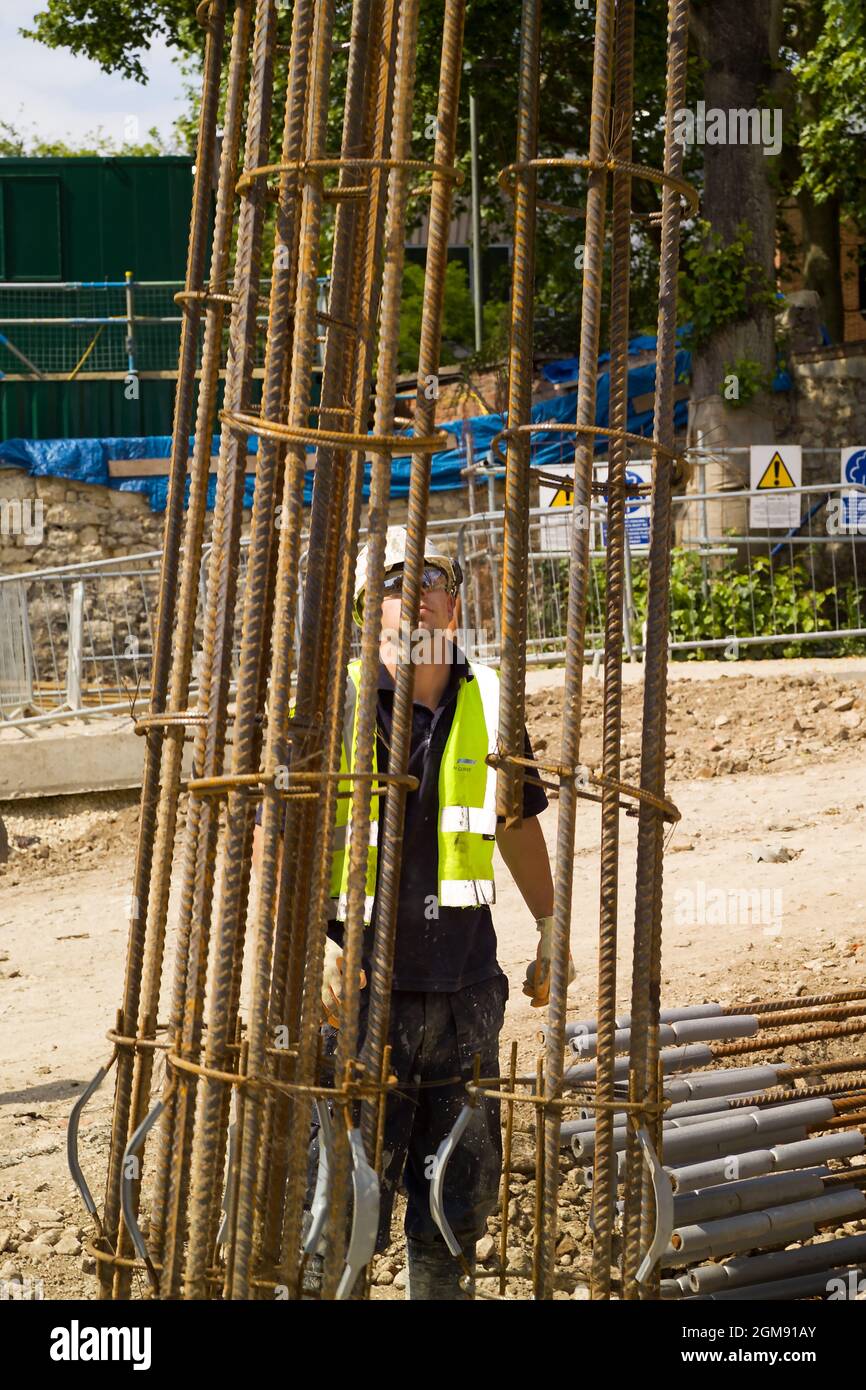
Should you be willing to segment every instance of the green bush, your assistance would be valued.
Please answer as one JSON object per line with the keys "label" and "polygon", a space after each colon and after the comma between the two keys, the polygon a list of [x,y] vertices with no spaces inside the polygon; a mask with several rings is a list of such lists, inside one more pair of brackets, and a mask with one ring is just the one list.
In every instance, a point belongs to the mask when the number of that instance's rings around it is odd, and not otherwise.
{"label": "green bush", "polygon": [[[844,626],[859,627],[859,593],[855,583],[813,589],[813,577],[807,565],[808,555],[792,563],[773,564],[767,556],[754,558],[748,571],[739,567],[733,557],[721,567],[711,560],[705,586],[700,557],[696,552],[677,550],[672,554],[670,592],[670,629],[674,642],[783,634],[787,629],[808,633],[835,630],[838,616]],[[735,655],[739,659],[779,656],[789,657],[840,653],[841,643],[813,641],[741,646]],[[646,615],[647,565],[633,562],[633,584],[637,623],[636,639]],[[718,648],[674,653],[679,659],[702,660],[718,658]],[[864,638],[850,638],[841,645],[849,654],[866,652]]]}

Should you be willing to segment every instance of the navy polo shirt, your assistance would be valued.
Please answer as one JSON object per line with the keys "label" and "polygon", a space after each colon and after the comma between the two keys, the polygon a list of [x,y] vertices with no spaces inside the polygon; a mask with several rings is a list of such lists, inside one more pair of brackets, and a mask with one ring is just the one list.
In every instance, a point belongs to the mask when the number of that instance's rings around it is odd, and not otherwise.
{"label": "navy polo shirt", "polygon": [[[448,681],[436,711],[414,702],[408,772],[419,780],[419,788],[407,794],[395,948],[394,990],[451,992],[502,974],[496,958],[496,940],[490,907],[459,908],[438,906],[438,854],[439,774],[442,755],[452,725],[460,681],[474,679],[464,654],[455,648],[455,660],[450,667]],[[387,770],[395,683],[386,667],[380,663],[377,714],[377,762],[380,770]],[[541,786],[524,782],[523,817],[537,816],[549,803]],[[376,909],[365,935],[364,966],[370,979],[370,957]],[[340,944],[342,939],[342,923],[331,923],[328,933]],[[524,729],[525,755],[532,758],[528,735]],[[380,825],[384,819],[386,796],[380,798]]]}

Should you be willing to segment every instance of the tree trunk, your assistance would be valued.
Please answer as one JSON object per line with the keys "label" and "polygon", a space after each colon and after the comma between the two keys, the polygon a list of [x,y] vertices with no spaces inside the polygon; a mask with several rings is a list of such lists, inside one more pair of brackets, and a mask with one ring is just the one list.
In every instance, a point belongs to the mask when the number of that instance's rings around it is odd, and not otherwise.
{"label": "tree trunk", "polygon": [[[774,108],[772,60],[777,56],[781,0],[693,0],[693,27],[705,67],[703,95],[707,108],[727,111]],[[769,392],[761,392],[744,408],[731,409],[720,393],[724,380],[740,357],[757,361],[770,380],[775,372],[775,330],[773,310],[758,304],[748,320],[723,326],[694,356],[692,433],[699,432],[704,443],[716,449],[737,444],[773,442],[772,404]],[[702,214],[725,244],[737,238],[744,221],[753,233],[749,254],[771,285],[774,281],[776,197],[769,177],[773,162],[759,144],[721,144],[704,144],[704,190]],[[718,480],[717,486],[735,486],[743,471],[736,467],[733,476]]]}
{"label": "tree trunk", "polygon": [[839,343],[844,339],[844,313],[841,272],[840,205],[836,197],[817,204],[811,194],[805,191],[796,198],[802,221],[801,243],[803,287],[818,292],[821,302],[821,318],[833,341]]}

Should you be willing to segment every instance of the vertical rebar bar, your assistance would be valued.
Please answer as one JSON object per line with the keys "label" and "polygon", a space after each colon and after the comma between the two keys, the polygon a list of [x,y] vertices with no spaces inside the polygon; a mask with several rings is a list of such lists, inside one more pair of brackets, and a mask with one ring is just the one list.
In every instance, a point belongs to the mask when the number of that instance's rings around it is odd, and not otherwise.
{"label": "vertical rebar bar", "polygon": [[[165,710],[173,643],[178,574],[201,311],[199,300],[193,299],[184,313],[181,328],[163,552],[151,672],[150,712],[157,715]],[[212,0],[208,10],[201,100],[185,289],[195,295],[203,289],[211,204],[211,176],[215,145],[227,0]],[[130,923],[122,1011],[122,1032],[128,1036],[134,1034],[138,1020],[159,787],[163,729],[152,725],[146,733],[137,850],[130,905]],[[102,1223],[107,1243],[113,1250],[118,1237],[123,1152],[132,1129],[130,1125],[134,1055],[125,1047],[118,1056],[109,1158]],[[115,1272],[111,1266],[100,1261],[100,1298],[110,1298]]]}
{"label": "vertical rebar bar", "polygon": [[[546,1096],[557,1097],[564,1070],[564,1033],[573,877],[574,839],[577,801],[576,772],[579,757],[586,606],[589,583],[589,528],[594,436],[578,432],[573,496],[562,730],[561,763],[567,770],[561,782],[557,833],[554,914],[546,1060]],[[603,275],[608,152],[614,8],[612,0],[599,0],[596,18],[589,154],[593,166],[588,176],[578,396],[576,418],[578,430],[594,427]],[[546,1154],[540,1297],[551,1298],[555,1257],[560,1112],[553,1106],[546,1112],[545,1135]]]}
{"label": "vertical rebar bar", "polygon": [[[623,607],[624,602],[626,442],[613,436],[610,440],[606,516],[607,529],[603,744],[603,776],[612,783],[602,789],[598,979],[596,1091],[600,1102],[612,1102],[614,1091],[614,1039],[615,1035],[620,796],[616,786],[621,763]],[[628,352],[631,209],[631,175],[616,168],[613,179],[610,339],[610,429],[626,431],[628,410]],[[600,1108],[597,1119],[593,1190],[595,1227],[592,1262],[592,1298],[609,1298],[615,1191],[611,1187],[611,1167],[616,1161],[613,1152],[613,1109]],[[615,95],[612,137],[613,154],[618,161],[631,161],[633,108],[634,0],[616,0]]]}
{"label": "vertical rebar bar", "polygon": [[[237,557],[240,539],[247,447],[247,435],[223,421],[203,649],[202,687],[207,693],[207,720],[196,743],[195,760],[199,775],[219,775],[223,766],[238,573]],[[260,261],[266,190],[261,180],[254,180],[244,190],[238,223],[232,310],[223,412],[243,410],[250,400],[257,323]],[[196,1103],[195,1141],[188,1165],[178,1129],[173,1157],[175,1191],[180,1190],[189,1167],[189,1239],[186,1268],[187,1297],[205,1297],[205,1269],[210,1256],[208,1239],[212,1224],[213,1167],[223,1159],[217,1152],[218,1122],[222,1109],[222,1085],[207,1080],[200,1086],[189,1085],[189,1104]],[[219,809],[210,797],[201,800],[196,837],[188,836],[187,861],[181,899],[181,919],[190,919],[190,953],[184,1024],[184,1049],[194,1053],[200,1039],[209,951]],[[257,0],[247,120],[244,168],[256,168],[267,163],[277,27],[275,0]],[[230,981],[223,974],[210,997],[205,1062],[210,1067],[225,1062],[225,1047],[230,1038],[226,1006]],[[184,1233],[179,1222],[170,1223],[163,1278],[175,1277]]]}
{"label": "vertical rebar bar", "polygon": [[[206,304],[201,372],[183,552],[183,560],[168,709],[179,713],[188,705],[215,414],[226,303],[221,298],[209,297]],[[252,0],[239,0],[235,6],[208,290],[210,296],[222,296],[227,290],[235,195],[251,30]],[[148,936],[164,942],[169,903],[185,733],[183,725],[166,729],[162,763],[158,827],[148,926]],[[167,1076],[166,1108],[160,1124],[155,1186],[150,1218],[149,1246],[154,1261],[162,1261],[163,1230],[177,1098],[175,1078]],[[189,944],[189,920],[183,923],[176,946],[173,991],[169,1027],[174,1043],[180,1046]],[[191,812],[189,829],[192,833],[196,815]]]}
{"label": "vertical rebar bar", "polygon": [[[376,722],[385,541],[388,524],[392,463],[388,453],[374,453],[372,461],[367,534],[367,560],[361,652],[361,670],[356,706],[356,765],[361,768],[373,767]],[[392,433],[394,424],[405,235],[405,216],[410,171],[394,166],[389,175],[379,330],[379,350],[373,434]],[[344,966],[340,1032],[336,1058],[336,1075],[343,1075],[349,1062],[356,1056],[358,1040],[359,983],[364,931],[366,876],[372,795],[372,784],[363,781],[353,789],[349,881],[343,944]],[[390,150],[392,160],[404,160],[410,157],[418,15],[418,0],[404,0],[400,9]],[[337,1277],[336,1256],[341,1252],[347,1205],[348,1154],[342,1144],[335,1155],[329,1254],[322,1295],[331,1295]],[[383,42],[388,43],[396,15],[393,5],[389,12],[389,32]],[[386,1097],[381,1098],[380,1123],[384,1123]],[[386,89],[380,87],[379,101],[388,95]]]}
{"label": "vertical rebar bar", "polygon": [[[305,443],[290,443],[286,456],[272,645],[272,660],[265,767],[271,775],[287,762],[287,733],[298,580],[301,502],[306,458]],[[308,165],[304,172],[291,382],[287,423],[296,429],[306,430],[311,402],[312,370],[316,346],[317,279],[324,198],[324,172]],[[263,802],[261,872],[253,919],[253,992],[248,1027],[250,1070],[255,1076],[263,1072],[271,966],[271,947],[284,804],[273,786]],[[245,1133],[238,1187],[237,1238],[231,1298],[247,1298],[250,1284],[257,1173],[257,1135],[260,1124],[260,1103],[257,1097],[247,1108]],[[325,159],[335,0],[320,0],[316,13],[310,72],[306,157],[309,162]],[[290,1184],[302,1176],[290,1168]]]}
{"label": "vertical rebar bar", "polygon": [[[658,1102],[657,1066],[661,937],[663,820],[651,806],[641,801],[638,828],[629,1093],[630,1101]],[[664,793],[672,486],[670,459],[656,448],[653,455],[652,520],[649,565],[640,786],[660,798]],[[677,282],[681,212],[679,194],[667,185],[662,194],[662,227],[654,434],[654,444],[672,450],[676,333]],[[642,1173],[642,1161],[637,1139],[630,1126],[626,1163],[623,1227],[623,1295],[631,1300],[638,1296],[636,1274],[642,1250],[649,1244],[654,1210]],[[675,114],[684,102],[688,43],[688,0],[670,0],[669,15],[665,151],[665,173],[680,175],[684,148],[675,138]]]}
{"label": "vertical rebar bar", "polygon": [[[414,423],[416,436],[430,435],[435,419],[444,298],[445,273],[452,203],[452,180],[450,172],[455,156],[465,0],[445,0],[434,159],[438,171],[433,173]],[[370,1075],[378,1076],[387,1040],[406,795],[405,786],[391,785],[380,822],[379,875],[377,890],[377,910],[367,1028],[362,1059]],[[407,510],[407,538],[400,622],[402,647],[404,634],[418,625],[431,466],[429,453],[413,452]],[[405,775],[408,766],[415,668],[402,650],[396,673],[388,773]],[[376,1106],[363,1106],[363,1136],[368,1155],[373,1152]]]}
{"label": "vertical rebar bar", "polygon": [[[538,154],[538,76],[541,36],[541,0],[525,0],[522,18],[518,98],[517,163],[521,167],[516,181],[507,418],[509,430],[529,423],[531,411],[535,285],[536,171],[528,165]],[[524,432],[511,434],[507,448],[504,509],[499,730],[501,746],[508,754],[522,755],[525,702],[527,615],[527,588],[529,568],[530,436]],[[497,810],[510,824],[521,820],[523,776],[520,766],[507,765],[500,769],[497,781]]]}

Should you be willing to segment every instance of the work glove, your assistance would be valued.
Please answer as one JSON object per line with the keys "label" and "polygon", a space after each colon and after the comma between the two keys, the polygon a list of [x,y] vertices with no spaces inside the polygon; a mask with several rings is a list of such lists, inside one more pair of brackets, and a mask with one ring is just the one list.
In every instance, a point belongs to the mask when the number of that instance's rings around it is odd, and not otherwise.
{"label": "work glove", "polygon": [[[321,994],[321,998],[326,1020],[333,1028],[338,1028],[340,1023],[339,1012],[342,986],[343,956],[342,950],[330,937],[326,936]],[[366,972],[360,970],[360,986],[362,990],[366,985]]]}
{"label": "work glove", "polygon": [[[539,942],[535,959],[529,963],[523,985],[523,993],[530,998],[532,1007],[544,1007],[549,1003],[551,968],[551,953],[554,919],[552,915],[536,919],[536,926],[539,933]],[[567,982],[569,986],[577,976],[572,958],[569,952]]]}

